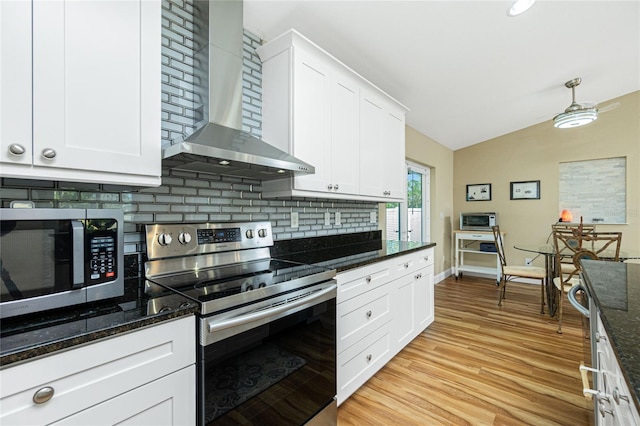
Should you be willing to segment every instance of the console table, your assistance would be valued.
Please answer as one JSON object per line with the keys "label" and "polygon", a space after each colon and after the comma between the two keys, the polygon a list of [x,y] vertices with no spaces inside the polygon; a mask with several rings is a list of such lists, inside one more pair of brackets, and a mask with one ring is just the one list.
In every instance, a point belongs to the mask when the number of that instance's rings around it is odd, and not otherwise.
{"label": "console table", "polygon": [[[454,231],[455,247],[455,261],[454,272],[456,280],[462,276],[464,272],[476,273],[490,275],[495,275],[497,284],[499,283],[501,276],[500,260],[497,252],[487,251],[480,250],[480,242],[495,242],[492,231],[469,231],[459,230]],[[495,267],[482,266],[470,264],[465,262],[465,253],[471,253],[495,257]],[[502,237],[504,241],[505,232],[501,232]],[[472,261],[472,259],[467,260]]]}

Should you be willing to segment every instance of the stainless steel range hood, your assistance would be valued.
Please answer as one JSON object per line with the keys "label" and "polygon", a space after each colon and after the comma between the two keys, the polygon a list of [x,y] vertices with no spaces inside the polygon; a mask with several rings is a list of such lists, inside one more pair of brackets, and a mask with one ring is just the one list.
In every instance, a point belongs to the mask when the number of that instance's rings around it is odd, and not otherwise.
{"label": "stainless steel range hood", "polygon": [[[242,22],[243,6],[241,0],[213,0],[209,2],[195,2],[198,13],[208,15],[208,33],[196,35],[196,39],[204,40],[205,47],[199,50],[195,56],[196,80],[204,83],[195,89],[202,104],[202,122],[196,125],[199,129],[182,141],[163,149],[163,166],[175,169],[265,180],[278,179],[295,174],[307,174],[316,172],[314,167],[282,151],[242,130],[242,117],[243,27]],[[195,26],[206,31],[207,25]]]}

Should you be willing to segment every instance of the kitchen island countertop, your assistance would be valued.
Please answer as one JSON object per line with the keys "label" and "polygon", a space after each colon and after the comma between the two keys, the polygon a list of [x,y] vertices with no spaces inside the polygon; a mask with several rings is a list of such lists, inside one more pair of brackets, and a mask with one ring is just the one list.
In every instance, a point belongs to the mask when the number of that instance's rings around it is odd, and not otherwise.
{"label": "kitchen island countertop", "polygon": [[640,264],[614,262],[592,261],[583,260],[583,266],[585,282],[590,293],[600,311],[602,322],[608,335],[628,386],[634,398],[636,406],[640,412],[640,346],[638,338],[640,334]]}

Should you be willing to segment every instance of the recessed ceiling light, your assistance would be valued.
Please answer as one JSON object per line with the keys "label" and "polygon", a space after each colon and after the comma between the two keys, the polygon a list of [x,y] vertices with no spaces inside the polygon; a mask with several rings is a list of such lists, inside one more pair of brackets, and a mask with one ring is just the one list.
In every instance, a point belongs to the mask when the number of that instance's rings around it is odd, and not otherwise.
{"label": "recessed ceiling light", "polygon": [[516,0],[508,11],[507,14],[512,17],[517,16],[523,13],[529,9],[535,2],[535,0]]}
{"label": "recessed ceiling light", "polygon": [[229,165],[230,163],[230,162],[226,160],[223,160],[219,161],[219,164],[222,165]]}

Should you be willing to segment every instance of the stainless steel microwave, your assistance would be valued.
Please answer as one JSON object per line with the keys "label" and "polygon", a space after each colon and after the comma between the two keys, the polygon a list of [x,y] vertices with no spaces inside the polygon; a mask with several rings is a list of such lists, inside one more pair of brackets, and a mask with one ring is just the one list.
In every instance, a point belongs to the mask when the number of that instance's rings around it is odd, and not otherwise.
{"label": "stainless steel microwave", "polygon": [[478,230],[491,231],[492,226],[498,226],[498,214],[495,212],[477,212],[475,213],[460,213],[460,230]]}
{"label": "stainless steel microwave", "polygon": [[91,302],[124,295],[123,213],[119,210],[105,209],[35,209],[0,209],[0,318],[5,318]]}

